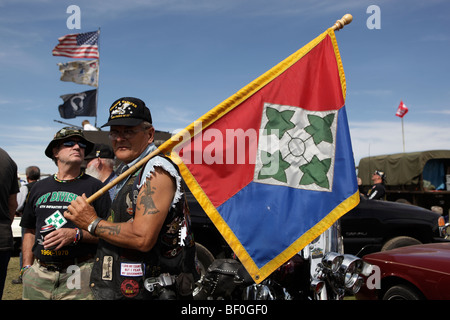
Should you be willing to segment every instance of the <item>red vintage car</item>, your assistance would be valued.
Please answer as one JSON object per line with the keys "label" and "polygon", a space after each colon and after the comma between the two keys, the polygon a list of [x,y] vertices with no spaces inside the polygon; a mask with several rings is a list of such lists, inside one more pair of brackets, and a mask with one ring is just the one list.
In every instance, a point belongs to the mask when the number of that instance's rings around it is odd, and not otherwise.
{"label": "red vintage car", "polygon": [[359,300],[373,299],[394,300],[450,300],[450,243],[433,243],[431,244],[415,245],[371,254],[364,256],[363,260],[373,265],[374,269],[371,275],[364,279],[364,283],[360,291],[356,297]]}

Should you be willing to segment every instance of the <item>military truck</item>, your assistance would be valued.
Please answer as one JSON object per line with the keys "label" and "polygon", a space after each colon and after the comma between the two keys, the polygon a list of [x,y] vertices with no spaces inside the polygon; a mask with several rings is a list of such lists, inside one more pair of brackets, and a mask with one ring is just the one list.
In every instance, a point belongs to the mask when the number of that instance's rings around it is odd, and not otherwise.
{"label": "military truck", "polygon": [[403,153],[366,157],[360,160],[358,168],[358,176],[361,180],[361,191],[366,192],[372,185],[371,176],[376,169],[385,172],[386,178],[385,184],[386,188],[386,200],[407,203],[422,207],[439,213],[443,215],[447,218],[449,213],[450,205],[450,150],[432,150],[420,152]]}

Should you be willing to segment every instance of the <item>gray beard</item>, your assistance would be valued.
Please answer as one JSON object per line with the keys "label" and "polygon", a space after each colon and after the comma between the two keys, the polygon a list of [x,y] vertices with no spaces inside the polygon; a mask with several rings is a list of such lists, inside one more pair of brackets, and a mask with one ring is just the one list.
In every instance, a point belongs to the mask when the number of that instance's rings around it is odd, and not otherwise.
{"label": "gray beard", "polygon": [[100,180],[100,175],[99,171],[95,168],[91,166],[92,167],[89,167],[85,169],[85,173],[99,180]]}

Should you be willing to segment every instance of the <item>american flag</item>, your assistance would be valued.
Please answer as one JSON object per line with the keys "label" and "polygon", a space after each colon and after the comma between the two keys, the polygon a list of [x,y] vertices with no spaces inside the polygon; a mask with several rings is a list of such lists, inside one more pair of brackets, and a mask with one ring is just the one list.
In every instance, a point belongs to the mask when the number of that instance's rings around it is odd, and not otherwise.
{"label": "american flag", "polygon": [[71,58],[86,58],[99,59],[98,44],[99,31],[92,32],[73,34],[66,35],[58,39],[59,43],[53,50],[52,53],[55,56],[63,56]]}

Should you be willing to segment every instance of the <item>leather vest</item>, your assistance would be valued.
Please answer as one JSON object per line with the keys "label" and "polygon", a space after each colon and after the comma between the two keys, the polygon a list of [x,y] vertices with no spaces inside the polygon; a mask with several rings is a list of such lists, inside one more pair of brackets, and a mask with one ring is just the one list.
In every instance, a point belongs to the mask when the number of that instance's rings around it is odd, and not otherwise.
{"label": "leather vest", "polygon": [[[163,273],[168,273],[176,277],[182,274],[191,274],[193,279],[197,279],[197,269],[195,265],[195,245],[190,229],[190,218],[186,200],[184,196],[178,201],[172,205],[161,230],[156,244],[150,251],[146,252],[118,247],[100,239],[95,261],[91,275],[91,287],[96,298],[104,300],[131,299],[156,299],[155,294],[146,290],[143,285],[145,278],[156,277]],[[134,217],[137,196],[139,191],[137,187],[141,178],[141,169],[133,175],[129,177],[114,199],[108,221],[115,222],[125,222]],[[186,235],[183,242],[182,235]],[[172,163],[177,170],[179,169]]]}

